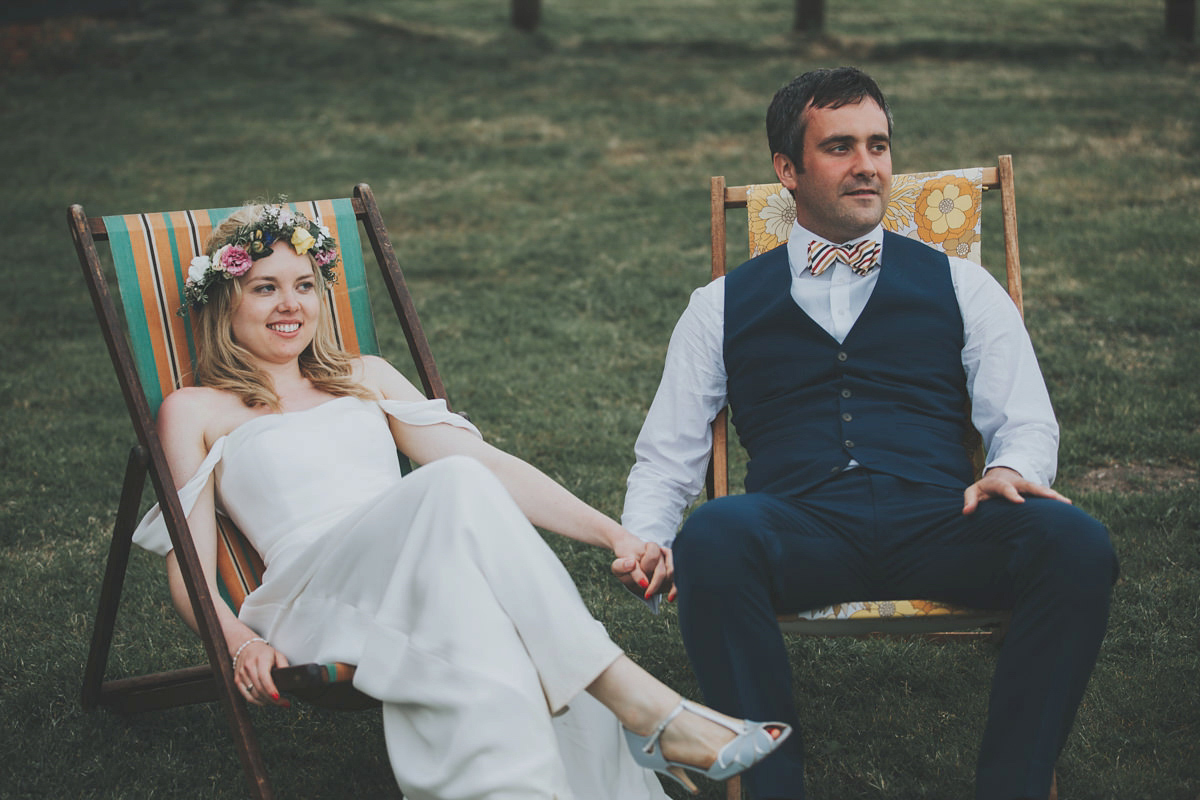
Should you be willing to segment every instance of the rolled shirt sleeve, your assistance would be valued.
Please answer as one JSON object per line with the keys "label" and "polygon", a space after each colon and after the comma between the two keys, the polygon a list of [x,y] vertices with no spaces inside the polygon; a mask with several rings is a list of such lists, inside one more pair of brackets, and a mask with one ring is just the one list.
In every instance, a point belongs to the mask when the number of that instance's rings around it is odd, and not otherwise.
{"label": "rolled shirt sleeve", "polygon": [[1050,486],[1056,475],[1059,428],[1031,341],[1018,310],[1005,291],[987,271],[971,262],[959,259],[951,259],[953,279],[964,323],[965,340],[962,361],[966,375],[968,393],[972,400],[972,422],[982,436],[987,455],[985,468],[1004,466],[1015,470],[1028,480]]}
{"label": "rolled shirt sleeve", "polygon": [[622,524],[638,537],[670,547],[685,510],[702,492],[712,444],[711,422],[726,403],[726,378],[723,355],[724,278],[694,291],[672,334],[665,361],[661,382],[635,445],[636,460],[628,478]]}

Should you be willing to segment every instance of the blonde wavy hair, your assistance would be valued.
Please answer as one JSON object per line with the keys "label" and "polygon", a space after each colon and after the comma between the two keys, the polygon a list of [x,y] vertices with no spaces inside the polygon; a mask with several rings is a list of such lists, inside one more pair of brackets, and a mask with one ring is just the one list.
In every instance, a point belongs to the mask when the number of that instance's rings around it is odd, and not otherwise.
{"label": "blonde wavy hair", "polygon": [[[235,393],[248,407],[265,406],[275,411],[281,410],[278,396],[269,375],[255,365],[251,353],[234,340],[232,332],[232,316],[241,299],[241,281],[236,279],[216,282],[211,288],[208,302],[191,311],[197,350],[195,384]],[[299,356],[300,373],[316,388],[335,396],[352,396],[374,400],[374,394],[352,378],[352,356],[338,346],[325,296],[326,282],[318,265],[310,253],[318,296],[322,298],[313,342]],[[238,231],[260,219],[266,205],[249,203],[221,222],[211,233],[204,249],[210,257]]]}

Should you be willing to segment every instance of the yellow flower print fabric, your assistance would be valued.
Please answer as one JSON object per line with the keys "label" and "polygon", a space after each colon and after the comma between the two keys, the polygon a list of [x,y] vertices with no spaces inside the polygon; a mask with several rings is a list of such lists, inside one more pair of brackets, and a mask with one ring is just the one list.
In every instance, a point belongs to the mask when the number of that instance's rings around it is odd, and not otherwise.
{"label": "yellow flower print fabric", "polygon": [[875,631],[888,631],[894,633],[927,633],[1004,625],[1005,612],[977,610],[928,600],[881,601],[846,602],[819,609],[781,615],[778,620],[785,631],[801,633],[819,633],[827,635],[860,635]]}
{"label": "yellow flower print fabric", "polygon": [[765,184],[751,186],[747,196],[747,204],[751,257],[757,256],[787,241],[792,225],[796,218],[794,198],[779,184]]}
{"label": "yellow flower print fabric", "polygon": [[[884,228],[892,232],[919,240],[950,255],[980,263],[982,168],[894,175],[891,197],[883,219]],[[795,206],[791,195],[779,184],[758,184],[747,187],[747,206],[750,255],[754,257],[786,242],[795,218]]]}
{"label": "yellow flower print fabric", "polygon": [[806,619],[831,619],[835,620],[850,619],[883,619],[895,617],[936,616],[957,615],[962,613],[962,608],[948,604],[922,600],[896,600],[898,601],[860,602],[850,602],[833,605],[823,609],[801,612],[796,617]]}

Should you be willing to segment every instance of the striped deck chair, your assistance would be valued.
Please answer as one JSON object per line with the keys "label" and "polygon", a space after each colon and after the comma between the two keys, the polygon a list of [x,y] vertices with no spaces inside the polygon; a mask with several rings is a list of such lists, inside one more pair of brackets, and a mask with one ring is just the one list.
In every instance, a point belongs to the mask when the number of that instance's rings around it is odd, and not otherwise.
{"label": "striped deck chair", "polygon": [[[1023,315],[1023,304],[1011,155],[1002,155],[995,166],[893,176],[892,195],[883,223],[887,230],[920,240],[943,252],[980,263],[983,194],[990,191],[999,193],[1008,293]],[[940,641],[990,639],[1000,641],[1009,619],[1007,612],[970,609],[918,598],[909,600],[851,602],[779,616],[779,625],[785,633],[805,635],[897,636],[920,635]],[[794,198],[778,183],[727,187],[724,177],[711,178],[711,227],[712,279],[725,275],[727,254],[726,213],[729,209],[746,209],[750,258],[786,243],[795,215]],[[713,452],[706,481],[709,499],[729,494],[729,448],[726,409],[713,422]],[[979,434],[975,431],[966,443],[978,473],[982,470],[984,455]],[[727,798],[741,798],[740,777],[727,782]]]}
{"label": "striped deck chair", "polygon": [[[154,425],[156,409],[171,390],[191,384],[194,343],[187,318],[176,315],[189,262],[200,251],[212,227],[235,209],[162,212],[88,218],[78,204],[67,212],[74,243],[138,440],[128,459],[82,690],[83,708],[104,707],[124,713],[221,700],[254,798],[271,798],[273,794],[244,702],[233,683],[229,656],[203,574]],[[142,492],[149,475],[173,542],[206,651],[207,665],[105,681],[105,672]],[[445,399],[445,391],[370,188],[360,183],[349,198],[290,204],[328,227],[342,250],[340,276],[327,295],[341,347],[353,353],[378,354],[378,345],[369,307],[359,224],[365,231],[407,338],[411,354],[426,396]],[[305,664],[274,671],[276,686],[313,703],[343,708],[362,708],[377,704],[351,687],[354,666],[345,664]],[[220,599],[236,610],[259,582],[263,562],[230,520],[220,517],[218,559]],[[119,287],[122,315],[112,299],[95,241],[107,239]]]}

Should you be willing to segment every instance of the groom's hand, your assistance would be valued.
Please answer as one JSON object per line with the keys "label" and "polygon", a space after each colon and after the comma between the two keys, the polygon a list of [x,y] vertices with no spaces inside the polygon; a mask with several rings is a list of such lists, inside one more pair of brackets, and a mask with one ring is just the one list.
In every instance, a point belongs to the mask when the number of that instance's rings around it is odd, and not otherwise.
{"label": "groom's hand", "polygon": [[974,512],[980,503],[992,498],[1003,498],[1015,503],[1023,503],[1025,496],[1044,497],[1071,504],[1068,498],[1048,487],[1025,479],[1016,471],[1007,467],[995,467],[988,470],[981,479],[964,490],[964,501],[963,514],[968,515]]}
{"label": "groom's hand", "polygon": [[651,543],[639,541],[637,546],[621,551],[616,551],[617,558],[612,563],[612,574],[631,591],[648,600],[660,592],[668,591],[668,600],[674,601],[675,591],[673,584],[673,559],[670,549]]}

